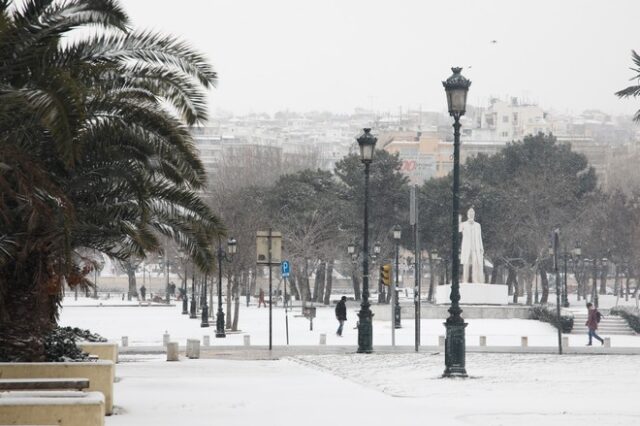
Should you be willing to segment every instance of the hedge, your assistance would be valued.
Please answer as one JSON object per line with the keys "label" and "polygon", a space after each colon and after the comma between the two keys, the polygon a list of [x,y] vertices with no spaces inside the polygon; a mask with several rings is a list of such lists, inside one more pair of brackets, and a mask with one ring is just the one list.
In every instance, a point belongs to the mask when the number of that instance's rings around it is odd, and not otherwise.
{"label": "hedge", "polygon": [[570,333],[573,328],[574,323],[574,319],[572,315],[560,315],[560,325],[558,322],[557,313],[555,309],[551,309],[546,306],[540,305],[536,305],[531,308],[530,318],[536,320],[546,322],[552,324],[556,329],[560,326],[563,333]]}
{"label": "hedge", "polygon": [[615,315],[621,316],[622,318],[626,320],[629,325],[636,333],[640,333],[640,316],[637,311],[633,311],[627,308],[618,307],[610,308],[610,314]]}

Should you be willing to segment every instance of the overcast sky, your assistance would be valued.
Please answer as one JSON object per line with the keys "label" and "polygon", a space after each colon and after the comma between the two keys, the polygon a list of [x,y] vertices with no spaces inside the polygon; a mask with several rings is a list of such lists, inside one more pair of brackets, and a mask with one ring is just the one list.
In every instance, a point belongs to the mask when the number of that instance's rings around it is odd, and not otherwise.
{"label": "overcast sky", "polygon": [[154,29],[178,35],[206,54],[220,74],[219,87],[211,94],[211,110],[222,109],[240,113],[285,110],[326,110],[348,113],[358,106],[393,111],[407,108],[440,111],[446,107],[441,81],[450,75],[450,66],[465,66],[463,74],[472,80],[469,103],[484,105],[489,97],[517,96],[557,111],[576,113],[592,108],[615,114],[630,114],[640,107],[640,99],[622,102],[612,94],[627,85],[632,75],[630,49],[640,50],[640,30],[636,29],[640,11],[640,0],[236,0],[121,0],[136,28]]}

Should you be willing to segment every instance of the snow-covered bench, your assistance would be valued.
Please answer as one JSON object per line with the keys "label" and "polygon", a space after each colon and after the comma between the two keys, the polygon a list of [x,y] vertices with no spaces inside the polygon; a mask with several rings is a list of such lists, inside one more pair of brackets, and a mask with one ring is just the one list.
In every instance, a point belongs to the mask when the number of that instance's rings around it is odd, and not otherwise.
{"label": "snow-covered bench", "polygon": [[38,379],[47,378],[51,379],[68,378],[85,378],[89,380],[89,385],[88,390],[101,392],[104,396],[104,408],[107,415],[112,414],[113,408],[113,390],[114,366],[113,361],[99,360],[94,362],[45,362],[23,363],[0,363],[0,377],[7,379]]}
{"label": "snow-covered bench", "polygon": [[0,424],[7,425],[43,425],[76,426],[104,426],[105,402],[103,394],[99,392],[62,391],[11,391],[9,392],[0,392]]}

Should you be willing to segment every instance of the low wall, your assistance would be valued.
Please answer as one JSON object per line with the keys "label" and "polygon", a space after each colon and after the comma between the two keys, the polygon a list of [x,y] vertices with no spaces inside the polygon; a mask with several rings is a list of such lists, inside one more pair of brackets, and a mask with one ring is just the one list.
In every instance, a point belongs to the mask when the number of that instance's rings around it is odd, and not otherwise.
{"label": "low wall", "polygon": [[104,396],[99,392],[31,391],[27,392],[17,391],[10,392],[0,392],[0,424],[7,425],[49,425],[72,426],[104,426],[105,403]]}
{"label": "low wall", "polygon": [[104,395],[105,403],[105,414],[110,415],[113,410],[113,392],[114,362],[105,360],[99,360],[94,362],[46,362],[24,363],[0,363],[0,378],[8,379],[17,378],[85,378],[89,379],[90,383],[89,391],[95,391],[100,392]]}
{"label": "low wall", "polygon": [[[508,288],[506,285],[497,285],[477,283],[459,283],[460,299],[462,303],[482,305],[507,305],[509,301]],[[435,300],[437,304],[450,304],[451,285],[435,286]]]}
{"label": "low wall", "polygon": [[114,342],[81,342],[77,344],[84,352],[97,356],[99,359],[112,361],[115,364],[118,360],[118,344]]}
{"label": "low wall", "polygon": [[[530,319],[530,307],[517,305],[493,306],[461,305],[463,312],[462,316],[466,319]],[[448,310],[450,306],[440,305],[423,304],[421,307],[421,319],[440,319],[445,320],[449,315]],[[391,307],[388,305],[372,305],[371,308],[374,314],[374,320],[378,320],[389,321],[391,317]],[[411,303],[402,303],[401,308],[402,321],[415,318],[415,305]]]}

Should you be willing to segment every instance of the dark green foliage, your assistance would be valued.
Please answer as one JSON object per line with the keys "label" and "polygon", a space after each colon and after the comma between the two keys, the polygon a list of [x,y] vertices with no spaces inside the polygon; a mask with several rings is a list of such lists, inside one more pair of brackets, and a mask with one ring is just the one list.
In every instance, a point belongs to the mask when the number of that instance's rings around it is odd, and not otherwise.
{"label": "dark green foliage", "polygon": [[615,307],[610,309],[610,315],[616,315],[620,316],[626,320],[629,325],[636,333],[640,333],[640,313],[636,310],[632,310],[628,308],[619,307]]}
{"label": "dark green foliage", "polygon": [[[29,360],[43,359],[43,338],[55,324],[62,286],[87,286],[96,262],[91,253],[100,252],[121,261],[133,256],[144,258],[147,253],[158,251],[165,239],[172,239],[202,269],[212,269],[211,240],[225,232],[220,222],[196,192],[205,186],[205,173],[187,126],[206,122],[206,89],[215,85],[217,76],[204,57],[176,38],[149,32],[133,32],[117,0],[27,0],[22,7],[6,1],[0,3],[0,325],[0,347],[14,346],[15,353]],[[73,29],[92,29],[70,35]]]}
{"label": "dark green foliage", "polygon": [[[537,320],[545,322],[552,324],[555,328],[559,327],[558,321],[557,314],[555,310],[542,305],[536,305],[531,308],[530,315],[530,319]],[[563,333],[570,333],[573,328],[574,323],[574,319],[572,315],[560,315],[560,323],[561,329]]]}
{"label": "dark green foliage", "polygon": [[[89,360],[88,354],[84,353],[77,345],[78,341],[99,342],[106,342],[107,340],[98,334],[92,333],[88,330],[84,330],[79,328],[65,327],[56,327],[44,337],[44,361],[51,362],[84,361]],[[0,362],[7,362],[24,361],[24,358],[16,357],[0,349]]]}

